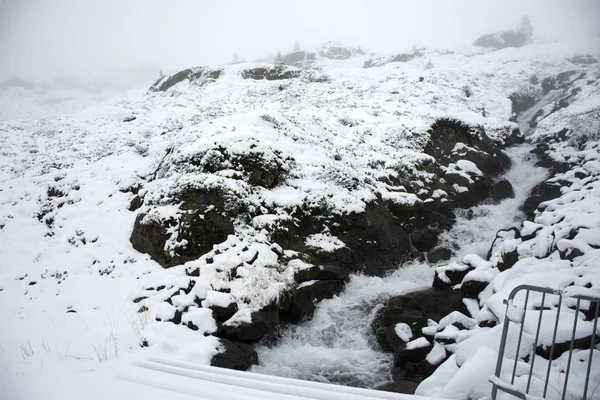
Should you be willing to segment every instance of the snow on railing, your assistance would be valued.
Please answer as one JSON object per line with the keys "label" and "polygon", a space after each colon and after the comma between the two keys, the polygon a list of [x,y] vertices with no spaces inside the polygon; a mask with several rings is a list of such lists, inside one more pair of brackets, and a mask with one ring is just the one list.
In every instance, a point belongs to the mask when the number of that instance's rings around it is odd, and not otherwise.
{"label": "snow on railing", "polygon": [[[496,400],[498,390],[524,400],[546,398],[550,386],[562,400],[569,394],[570,398],[588,399],[593,357],[595,349],[600,305],[600,296],[598,292],[585,288],[570,288],[559,290],[521,284],[513,289],[505,303],[507,305],[495,374],[489,379],[493,386],[491,399]],[[571,370],[573,356],[576,342],[578,348],[589,348],[582,342],[586,341],[588,332],[590,332],[589,349],[585,371],[585,381],[580,374],[577,384],[583,384],[583,392],[573,393],[581,387],[567,391]],[[562,344],[569,342],[567,353],[566,368],[557,368],[553,361],[561,355],[556,350],[558,338]],[[512,322],[519,326],[518,336],[514,358],[505,355],[507,348],[507,341],[512,344],[514,330],[509,336],[509,326]],[[575,303],[572,326],[565,326],[570,322],[559,319],[566,310],[572,310],[573,303]],[[501,371],[504,361],[513,361],[512,370],[508,373]],[[529,358],[522,362],[519,358],[525,347],[529,348]],[[534,369],[536,355],[542,357],[541,368]],[[524,301],[517,301],[516,296],[525,290]],[[555,382],[551,382],[551,369],[557,372]],[[565,335],[566,328],[571,329],[570,340]],[[550,325],[555,325],[550,329],[542,329],[542,325]],[[534,318],[527,319],[528,311]],[[544,324],[544,315],[550,316]],[[562,379],[562,391],[558,388]],[[580,361],[584,362],[586,357],[580,357]],[[532,342],[533,330],[535,330],[535,337]],[[532,304],[528,310],[530,298]],[[542,340],[540,344],[540,333],[542,333]],[[549,354],[546,345],[550,345]],[[545,334],[551,333],[551,338]],[[532,386],[532,377],[535,382]],[[543,355],[539,354],[542,349]]]}

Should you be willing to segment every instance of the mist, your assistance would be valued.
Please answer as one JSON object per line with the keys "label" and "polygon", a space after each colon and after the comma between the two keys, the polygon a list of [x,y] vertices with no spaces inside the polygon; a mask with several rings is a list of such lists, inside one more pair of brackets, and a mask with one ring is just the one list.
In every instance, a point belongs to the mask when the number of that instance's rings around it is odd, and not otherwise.
{"label": "mist", "polygon": [[296,39],[306,49],[327,41],[333,40],[375,51],[390,52],[407,50],[414,45],[429,47],[454,47],[468,45],[479,35],[501,29],[514,28],[524,13],[530,16],[537,36],[574,37],[581,35],[599,35],[597,21],[600,16],[600,2],[595,0],[563,1],[548,0],[472,1],[388,1],[376,0],[294,1],[258,0],[251,2],[242,0],[168,1],[146,0],[65,0],[61,1],[41,0],[0,0],[0,79],[15,75],[36,80],[48,80],[58,76],[75,76],[85,79],[114,74],[124,70],[162,70],[166,72],[197,65],[228,63],[235,52],[241,59],[250,61],[277,52],[291,51]]}

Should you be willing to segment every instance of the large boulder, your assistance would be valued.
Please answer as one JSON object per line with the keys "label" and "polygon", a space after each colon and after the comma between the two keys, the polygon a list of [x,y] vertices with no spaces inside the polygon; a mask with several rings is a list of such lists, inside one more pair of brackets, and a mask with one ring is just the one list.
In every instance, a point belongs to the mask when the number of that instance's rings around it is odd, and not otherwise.
{"label": "large boulder", "polygon": [[[234,233],[233,216],[228,214],[225,194],[215,191],[189,190],[184,192],[179,196],[181,213],[177,216],[170,216],[163,218],[159,215],[140,213],[136,218],[130,240],[135,250],[148,254],[163,267],[169,267],[182,264],[188,261],[194,260],[212,249],[213,245],[225,241],[229,235]],[[174,227],[178,227],[177,236],[174,244],[172,236]]]}
{"label": "large boulder", "polygon": [[244,343],[236,342],[226,339],[220,339],[222,351],[212,357],[210,365],[216,367],[245,371],[249,369],[253,365],[258,364],[258,355],[251,345]]}
{"label": "large boulder", "polygon": [[280,312],[280,316],[284,320],[298,323],[303,319],[310,316],[316,308],[316,303],[324,299],[330,298],[340,293],[343,287],[343,282],[338,280],[321,280],[317,281],[310,281],[299,286],[293,295],[288,307]]}
{"label": "large boulder", "polygon": [[467,312],[462,300],[461,292],[448,289],[428,289],[390,298],[377,314],[372,325],[372,328],[376,335],[377,340],[384,350],[390,351],[398,347],[393,343],[388,343],[386,335],[387,330],[399,323],[406,323],[411,329],[413,337],[419,337],[422,333],[422,328],[426,327],[429,319],[437,321],[452,312],[458,310],[462,312]]}

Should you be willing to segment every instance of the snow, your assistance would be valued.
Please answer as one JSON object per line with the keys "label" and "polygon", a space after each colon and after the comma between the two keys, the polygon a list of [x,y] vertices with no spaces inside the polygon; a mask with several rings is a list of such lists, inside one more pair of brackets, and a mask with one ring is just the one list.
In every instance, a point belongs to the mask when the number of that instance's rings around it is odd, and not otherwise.
{"label": "snow", "polygon": [[343,242],[336,237],[328,234],[313,234],[308,237],[304,243],[308,246],[318,248],[330,252],[342,248],[346,246]]}
{"label": "snow", "polygon": [[399,323],[395,325],[394,330],[396,334],[401,340],[408,343],[413,336],[410,326],[405,323]]}
{"label": "snow", "polygon": [[[284,220],[292,207],[323,204],[337,214],[363,211],[367,202],[379,198],[402,204],[418,204],[426,198],[444,197],[444,193],[432,191],[420,197],[388,183],[391,178],[409,178],[423,187],[433,176],[414,167],[432,161],[423,151],[431,124],[439,117],[459,118],[463,122],[482,125],[491,139],[501,143],[512,130],[510,95],[534,74],[543,78],[573,67],[565,58],[570,54],[596,52],[597,44],[581,43],[551,43],[483,54],[462,49],[450,54],[427,51],[436,69],[424,71],[418,60],[363,70],[361,56],[348,60],[318,60],[330,79],[328,83],[311,82],[303,77],[285,82],[285,90],[279,90],[280,82],[242,80],[239,71],[252,65],[224,66],[222,78],[201,86],[185,82],[164,93],[126,92],[105,101],[112,93],[92,95],[62,91],[72,99],[52,104],[55,93],[33,98],[32,92],[13,88],[0,92],[0,279],[1,319],[0,354],[2,388],[8,388],[8,398],[177,398],[163,373],[140,374],[131,366],[154,356],[206,366],[221,347],[216,337],[201,334],[216,329],[207,307],[245,304],[226,324],[248,323],[252,312],[272,302],[294,284],[294,272],[311,266],[299,261],[279,266],[276,249],[261,229]],[[491,283],[488,292],[468,308],[475,321],[493,315],[503,322],[503,299],[518,284],[533,283],[577,293],[588,283],[597,289],[598,229],[600,156],[597,143],[578,147],[578,140],[597,131],[597,66],[586,69],[592,84],[582,87],[571,105],[541,118],[531,138],[543,140],[562,126],[581,128],[564,144],[551,147],[552,157],[573,163],[592,177],[561,176],[571,183],[560,200],[548,202],[521,231],[536,237],[527,241],[505,243],[503,249],[517,248],[522,258],[511,270],[498,273],[484,259],[492,234],[521,217],[515,211],[533,185],[546,174],[528,160],[529,144],[510,150],[514,166],[505,177],[516,187],[515,199],[474,208],[472,221],[459,214],[456,226],[439,240],[444,245],[460,244],[456,258],[476,268],[467,278]],[[341,296],[321,302],[312,320],[289,331],[275,350],[258,346],[261,362],[258,371],[370,387],[387,380],[391,356],[374,351],[369,342],[371,312],[385,297],[428,287],[433,269],[417,262],[384,278],[353,276]],[[236,233],[197,260],[167,270],[133,249],[129,240],[137,213],[128,212],[132,186],[144,179],[146,219],[175,220],[184,212],[172,201],[183,188],[220,188],[256,211],[267,205],[276,211],[257,216],[247,225],[236,223]],[[477,397],[489,388],[484,372],[488,370],[498,329],[492,328],[458,342],[455,354],[419,387],[417,392],[458,398]],[[285,178],[275,189],[250,186],[231,165],[211,175],[192,166],[209,163],[223,146],[232,156],[260,153],[264,160],[280,164]],[[185,381],[178,375],[185,399],[193,394],[223,393],[223,386]],[[345,246],[339,239],[324,232],[313,236],[305,243],[330,252]],[[170,228],[166,252],[185,245],[174,226]],[[456,162],[456,173],[479,174],[479,170],[464,159]],[[576,248],[584,254],[571,261],[559,260],[558,252]],[[169,322],[178,312],[201,332]],[[562,306],[567,315],[558,337],[567,335],[569,320],[579,317]],[[590,333],[589,321],[579,321],[577,337]],[[461,339],[449,325],[434,330]],[[132,387],[113,373],[122,368],[121,376],[138,382]],[[434,344],[431,359],[441,360],[441,349]],[[200,269],[200,277],[186,277],[186,269]],[[556,310],[548,310],[543,319],[551,321]],[[526,326],[536,315],[527,308]],[[453,150],[460,154],[466,145],[456,144]],[[240,279],[228,280],[234,268]],[[579,228],[577,234],[569,237],[569,228]],[[148,389],[154,380],[162,389]]]}
{"label": "snow", "polygon": [[426,339],[422,337],[419,338],[411,341],[406,344],[406,350],[411,350],[431,346],[431,343]]}

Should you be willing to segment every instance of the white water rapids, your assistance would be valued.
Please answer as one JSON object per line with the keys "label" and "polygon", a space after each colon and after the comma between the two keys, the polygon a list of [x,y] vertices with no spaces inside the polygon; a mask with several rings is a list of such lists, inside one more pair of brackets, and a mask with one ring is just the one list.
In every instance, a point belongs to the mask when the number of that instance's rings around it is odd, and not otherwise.
{"label": "white water rapids", "polygon": [[[352,276],[344,291],[339,296],[320,302],[312,319],[298,325],[286,328],[279,342],[273,347],[262,345],[257,347],[260,365],[253,367],[252,372],[363,387],[374,387],[391,379],[390,375],[392,355],[380,351],[371,329],[371,322],[386,299],[392,296],[430,287],[433,277],[434,266],[421,263],[409,263],[385,278],[369,277],[358,275]],[[455,249],[456,255],[452,260],[461,261],[464,255],[472,253],[485,257],[497,231],[514,225],[522,216],[518,209],[532,188],[546,177],[546,170],[534,166],[535,157],[530,155],[531,145],[523,144],[506,150],[512,161],[512,168],[503,176],[512,183],[516,196],[497,204],[484,204],[472,208],[472,216],[464,210],[456,210],[457,218],[453,228],[440,236],[440,244]]]}

